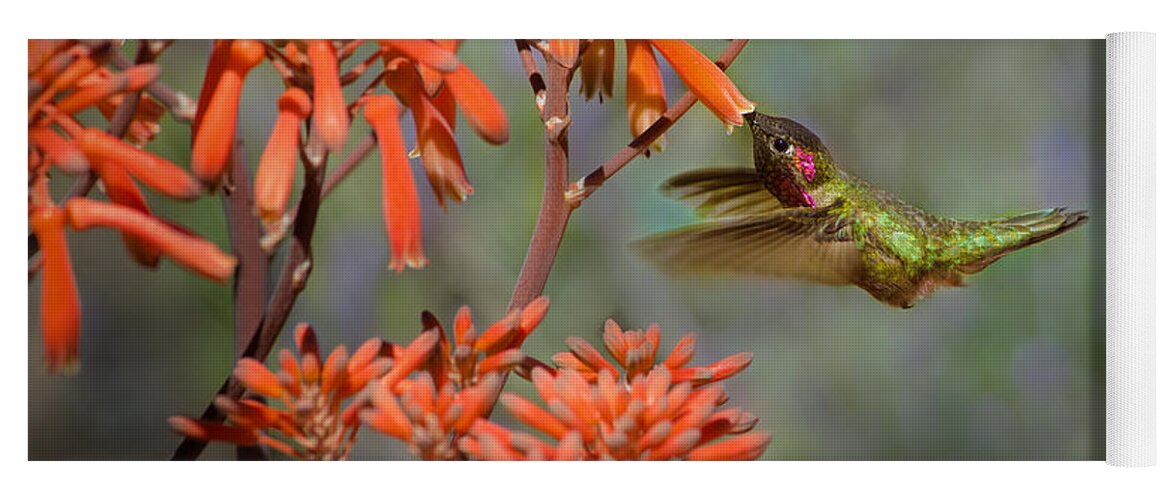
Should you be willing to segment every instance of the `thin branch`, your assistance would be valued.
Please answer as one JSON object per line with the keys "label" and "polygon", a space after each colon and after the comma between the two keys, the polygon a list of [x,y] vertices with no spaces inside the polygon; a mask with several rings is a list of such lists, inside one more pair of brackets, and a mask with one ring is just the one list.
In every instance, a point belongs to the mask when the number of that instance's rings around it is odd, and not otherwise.
{"label": "thin branch", "polygon": [[[323,154],[318,164],[310,164],[308,155],[302,154],[302,161],[305,165],[305,180],[293,225],[293,234],[283,270],[270,300],[263,319],[241,357],[249,357],[262,361],[267,357],[284,326],[299,294],[304,288],[312,268],[311,242],[322,197],[322,187],[327,156]],[[207,443],[186,436],[172,455],[172,460],[194,460],[201,454]],[[237,400],[247,391],[237,380],[229,375],[217,392],[217,396],[224,395]],[[221,422],[227,417],[212,404],[208,405],[199,420]]]}
{"label": "thin branch", "polygon": [[523,39],[517,39],[515,41],[520,58],[528,76],[528,80],[535,96],[536,104],[539,113],[543,113],[545,104],[547,87],[537,66],[531,50],[530,42]]}
{"label": "thin branch", "polygon": [[[549,84],[546,95],[547,99],[542,110],[542,119],[546,133],[545,156],[545,182],[541,206],[522,269],[512,294],[508,310],[523,307],[540,295],[546,282],[573,208],[565,199],[568,177],[568,131],[570,124],[568,92],[572,70],[550,62],[547,55],[546,68]],[[518,43],[522,59],[530,52]]]}
{"label": "thin branch", "polygon": [[[572,204],[577,205],[587,198],[605,182],[638,156],[646,152],[649,146],[668,129],[697,102],[697,97],[689,90],[675,102],[662,116],[624,148],[592,172],[576,182],[566,195]],[[739,39],[731,42],[715,63],[722,70],[726,70],[747,44],[747,40]]]}
{"label": "thin branch", "polygon": [[[168,86],[159,80],[155,80],[145,88],[145,92],[165,106],[176,121],[189,124],[193,121],[196,109],[196,102],[185,94]],[[120,53],[114,53],[111,59],[112,63],[119,69],[125,70],[139,63],[131,61]]]}
{"label": "thin branch", "polygon": [[374,135],[370,134],[362,140],[326,179],[322,191],[322,198],[327,197],[372,151],[376,145],[376,141]]}
{"label": "thin branch", "polygon": [[233,149],[227,178],[222,187],[222,200],[232,249],[238,261],[233,287],[234,338],[236,359],[241,357],[263,318],[267,289],[269,260],[267,254],[261,247],[261,226],[254,213],[253,193],[243,139],[237,139]]}

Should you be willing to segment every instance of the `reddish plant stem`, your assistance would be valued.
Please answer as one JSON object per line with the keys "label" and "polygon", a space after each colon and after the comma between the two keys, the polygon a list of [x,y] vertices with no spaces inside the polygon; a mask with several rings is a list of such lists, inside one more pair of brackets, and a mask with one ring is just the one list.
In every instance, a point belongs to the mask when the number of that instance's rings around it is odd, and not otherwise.
{"label": "reddish plant stem", "polygon": [[[575,183],[568,195],[573,203],[577,204],[587,198],[605,182],[638,156],[646,152],[649,146],[669,128],[697,102],[697,96],[688,90],[655,122],[625,147],[596,169]],[[748,42],[744,39],[738,39],[731,42],[715,63],[722,70],[726,70]]]}
{"label": "reddish plant stem", "polygon": [[[514,289],[508,309],[522,307],[542,293],[569,218],[575,208],[606,181],[643,152],[697,102],[697,97],[688,91],[645,131],[601,166],[571,186],[565,185],[568,159],[568,151],[565,136],[568,130],[568,84],[572,70],[547,62],[546,67],[550,86],[545,87],[532,55],[530,42],[518,39],[517,46],[522,62],[526,69],[540,108],[542,94],[546,100],[542,115],[549,140],[546,144],[546,180],[540,213],[521,272]],[[742,39],[732,41],[715,63],[721,70],[726,69],[748,42]],[[556,136],[549,136],[551,118],[561,118]],[[554,192],[558,185],[566,187],[559,192]]]}
{"label": "reddish plant stem", "polygon": [[[545,94],[547,98],[541,113],[546,135],[545,154],[545,176],[541,207],[526,256],[507,310],[523,307],[540,295],[549,275],[573,207],[566,202],[565,193],[568,186],[568,138],[569,120],[568,91],[572,69],[554,63],[547,59],[546,69],[548,84]],[[528,51],[521,48],[522,59]]]}
{"label": "reddish plant stem", "polygon": [[[322,198],[324,174],[327,157],[326,153],[320,156],[321,160],[315,165],[303,151],[302,161],[305,166],[304,184],[293,225],[293,232],[283,270],[273,292],[262,320],[241,356],[253,358],[262,361],[267,357],[280,334],[298,296],[305,286],[312,268],[311,243]],[[195,460],[201,453],[208,443],[187,437],[183,440],[172,456],[172,460]],[[239,400],[246,391],[245,387],[229,375],[215,396],[223,395]],[[199,420],[214,422],[221,422],[227,417],[215,407],[214,402],[207,406]]]}
{"label": "reddish plant stem", "polygon": [[322,197],[326,197],[371,153],[376,145],[376,141],[372,133],[361,141],[339,165],[329,175],[326,179],[322,191]]}
{"label": "reddish plant stem", "polygon": [[232,249],[238,261],[233,287],[233,301],[235,358],[242,356],[263,318],[267,290],[269,259],[267,254],[261,247],[261,226],[255,215],[249,169],[243,140],[238,138],[233,148],[227,177],[221,189],[223,206]]}
{"label": "reddish plant stem", "polygon": [[547,87],[533,57],[531,46],[527,40],[517,39],[515,41],[522,64],[525,69],[528,76],[528,80],[533,91],[538,112],[543,113],[546,97],[546,93]]}

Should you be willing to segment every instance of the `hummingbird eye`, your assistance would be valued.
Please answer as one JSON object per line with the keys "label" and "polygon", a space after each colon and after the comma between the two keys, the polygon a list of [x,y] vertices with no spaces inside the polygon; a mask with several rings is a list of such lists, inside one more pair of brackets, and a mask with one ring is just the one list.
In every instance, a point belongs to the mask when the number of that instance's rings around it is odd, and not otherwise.
{"label": "hummingbird eye", "polygon": [[783,154],[788,154],[792,152],[792,146],[789,142],[782,138],[777,138],[772,144],[773,149],[777,152]]}

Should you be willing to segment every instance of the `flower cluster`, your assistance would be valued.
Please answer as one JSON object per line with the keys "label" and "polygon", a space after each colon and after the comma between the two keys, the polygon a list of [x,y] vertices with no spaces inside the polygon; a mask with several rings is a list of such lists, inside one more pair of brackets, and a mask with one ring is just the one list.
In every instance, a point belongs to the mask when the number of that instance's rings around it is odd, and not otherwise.
{"label": "flower cluster", "polygon": [[[422,458],[448,460],[462,458],[456,443],[478,421],[489,414],[503,385],[505,374],[522,363],[525,358],[519,347],[542,320],[548,307],[547,298],[539,298],[522,309],[514,310],[482,332],[477,333],[468,308],[464,307],[456,315],[451,339],[430,313],[424,313],[425,332],[395,357],[395,368],[379,381],[372,391],[371,408],[361,413],[362,421],[374,429],[408,443],[413,453]],[[413,378],[406,378],[412,372],[417,372]]]}
{"label": "flower cluster", "polygon": [[[164,254],[179,264],[219,282],[226,282],[234,272],[235,258],[172,223],[154,217],[136,181],[164,195],[181,200],[193,200],[200,195],[199,185],[183,168],[139,148],[155,135],[163,108],[158,102],[139,93],[158,78],[160,69],[149,61],[118,71],[103,66],[115,58],[116,48],[109,42],[84,43],[62,40],[30,40],[28,44],[29,68],[28,149],[29,196],[28,205],[29,222],[40,256],[33,264],[33,271],[42,275],[41,314],[46,357],[51,371],[72,364],[77,357],[81,309],[71,264],[65,229],[83,230],[100,225],[121,231],[130,255],[143,266],[156,267]],[[49,182],[55,173],[91,175],[102,182],[108,202],[69,196],[57,202],[50,195]],[[74,115],[95,107],[112,123],[109,131],[83,125]],[[150,56],[162,47],[140,47],[140,54]]]}
{"label": "flower cluster", "polygon": [[[668,108],[661,73],[655,52],[662,56],[673,69],[687,88],[729,128],[744,124],[742,115],[754,110],[755,104],[744,97],[731,81],[718,67],[692,46],[683,40],[625,40],[626,58],[626,101],[628,120],[632,136],[637,137],[649,128]],[[559,61],[575,61],[580,48],[581,83],[580,92],[588,99],[598,96],[599,100],[612,96],[615,66],[615,40],[601,40],[581,41],[585,46],[579,48],[579,40],[550,40],[549,49]],[[660,136],[652,146],[660,151],[664,135]]]}
{"label": "flower cluster", "polygon": [[752,431],[758,418],[738,408],[721,408],[728,398],[721,384],[710,384],[741,372],[752,361],[749,353],[741,353],[704,367],[686,367],[694,352],[695,336],[689,335],[679,342],[662,364],[654,364],[659,342],[658,328],[653,325],[646,331],[623,331],[612,321],[608,321],[605,334],[606,348],[626,373],[622,373],[584,340],[571,337],[568,341],[571,351],[553,357],[559,369],[536,368],[530,375],[545,408],[513,394],[502,395],[501,402],[516,419],[555,440],[553,444],[526,433],[513,431],[487,420],[478,420],[458,445],[469,457],[490,460],[588,460],[605,459],[630,460],[661,460],[681,458],[692,460],[750,460],[761,456],[771,439],[767,433]]}
{"label": "flower cluster", "polygon": [[392,364],[388,345],[377,339],[368,340],[349,358],[344,346],[337,346],[323,363],[314,331],[307,324],[300,324],[296,332],[297,355],[283,349],[279,356],[280,372],[276,375],[256,359],[242,358],[232,375],[253,394],[282,403],[278,408],[256,400],[237,401],[225,396],[218,396],[214,404],[228,419],[228,425],[177,416],[169,420],[172,427],[182,434],[206,441],[221,441],[244,446],[263,445],[295,458],[311,460],[339,460],[347,458],[360,426],[358,415],[361,405],[345,403],[374,380],[387,373]]}
{"label": "flower cluster", "polygon": [[[753,431],[758,418],[738,408],[723,406],[729,399],[722,385],[711,383],[735,375],[747,367],[752,357],[744,352],[705,366],[686,367],[694,353],[695,335],[684,336],[662,363],[655,364],[659,341],[658,328],[653,325],[646,331],[623,331],[612,320],[606,323],[605,340],[616,366],[581,338],[569,338],[570,351],[553,356],[556,369],[524,356],[519,347],[542,320],[549,306],[543,296],[478,333],[466,306],[457,313],[450,336],[432,314],[423,312],[423,332],[405,347],[372,339],[347,359],[345,347],[339,347],[322,363],[313,331],[306,325],[297,326],[297,356],[282,350],[277,375],[255,359],[241,359],[233,376],[255,395],[281,402],[278,408],[259,401],[218,398],[214,404],[228,417],[227,425],[172,416],[170,424],[181,433],[205,441],[221,441],[244,446],[263,445],[299,459],[346,459],[361,425],[405,442],[416,456],[428,460],[482,459],[487,460],[661,460],[679,458],[694,460],[749,460],[759,458],[771,440],[767,433]],[[533,382],[545,408],[513,394],[500,394],[507,374],[515,370]],[[487,419],[498,399],[517,420],[552,439],[553,443],[524,432],[512,431]]]}
{"label": "flower cluster", "polygon": [[[490,91],[455,55],[457,40],[378,40],[376,52],[344,73],[340,66],[366,42],[361,40],[344,43],[322,40],[284,41],[280,46],[251,40],[219,41],[213,50],[196,117],[192,165],[205,184],[214,185],[220,179],[231,145],[242,82],[249,70],[267,56],[285,81],[287,89],[278,102],[278,118],[260,160],[254,185],[257,210],[268,234],[264,241],[269,248],[281,239],[291,219],[288,207],[299,153],[319,160],[325,152],[340,152],[346,147],[353,111],[360,108],[378,143],[382,165],[383,210],[391,252],[389,267],[397,271],[427,265],[422,246],[421,211],[409,159],[412,155],[420,157],[434,194],[443,207],[448,197],[462,202],[472,191],[454,136],[456,112],[460,111],[479,136],[493,145],[507,142],[509,131],[506,113]],[[342,88],[355,82],[378,62],[382,65],[373,83],[351,102],[347,103]],[[410,154],[403,141],[398,119],[408,109],[415,123],[417,144]],[[301,142],[301,123],[310,122],[307,144]],[[390,93],[377,93],[378,87],[385,87]]]}
{"label": "flower cluster", "polygon": [[[440,205],[449,197],[462,202],[472,191],[453,135],[457,109],[484,140],[497,145],[508,140],[508,120],[501,106],[484,84],[455,55],[457,40],[389,40],[373,42],[375,53],[343,73],[340,66],[368,41],[297,40],[293,41],[215,40],[196,106],[177,91],[166,106],[147,91],[157,84],[161,69],[152,62],[170,42],[142,41],[133,64],[118,53],[117,43],[107,41],[29,40],[28,46],[29,104],[28,109],[29,215],[33,253],[40,253],[30,272],[43,274],[42,319],[48,362],[53,371],[76,358],[80,321],[80,303],[66,246],[65,227],[83,229],[101,224],[122,231],[130,255],[144,266],[155,267],[164,254],[182,265],[223,283],[232,277],[236,259],[174,224],[155,218],[138,184],[174,199],[193,200],[221,185],[234,144],[242,90],[250,72],[267,59],[283,78],[287,89],[276,103],[278,117],[261,156],[253,183],[256,212],[266,232],[260,243],[270,251],[281,239],[291,223],[290,197],[299,158],[305,159],[306,168],[323,167],[327,152],[340,152],[346,145],[353,113],[359,108],[370,123],[382,155],[383,208],[391,250],[390,267],[398,271],[427,264],[422,247],[421,213],[408,157],[419,156]],[[191,172],[142,149],[158,131],[158,121],[166,109],[192,126]],[[99,181],[110,203],[81,200],[91,183],[78,182],[82,189],[56,201],[50,195],[49,183],[53,172],[90,176]],[[342,90],[381,61],[374,83],[349,103]],[[419,143],[408,154],[398,124],[402,111],[410,109]],[[74,115],[95,107],[110,122],[106,131],[83,123]],[[308,138],[302,140],[302,126],[307,124]]]}

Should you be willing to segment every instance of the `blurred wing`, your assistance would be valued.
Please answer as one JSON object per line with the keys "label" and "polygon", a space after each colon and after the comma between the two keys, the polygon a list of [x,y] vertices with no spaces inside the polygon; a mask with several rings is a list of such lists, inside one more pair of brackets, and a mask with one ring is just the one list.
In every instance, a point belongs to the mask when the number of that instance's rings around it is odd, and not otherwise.
{"label": "blurred wing", "polygon": [[728,274],[793,278],[828,284],[851,284],[862,271],[860,252],[853,241],[851,221],[839,212],[840,204],[814,209],[787,209],[775,214],[709,222],[685,227],[650,237],[636,243],[636,247],[644,257],[666,272],[680,274]]}
{"label": "blurred wing", "polygon": [[709,168],[690,171],[674,176],[663,184],[662,188],[664,192],[673,197],[694,203],[698,214],[704,217],[715,218],[772,214],[784,209],[778,201],[762,184],[754,168]]}

